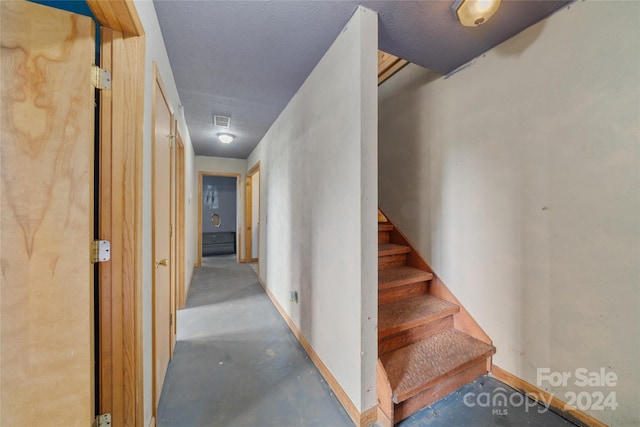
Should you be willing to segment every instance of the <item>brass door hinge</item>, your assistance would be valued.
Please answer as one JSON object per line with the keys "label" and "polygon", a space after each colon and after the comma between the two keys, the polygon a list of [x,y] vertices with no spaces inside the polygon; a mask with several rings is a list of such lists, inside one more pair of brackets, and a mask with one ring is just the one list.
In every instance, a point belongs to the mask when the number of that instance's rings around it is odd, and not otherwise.
{"label": "brass door hinge", "polygon": [[91,243],[90,256],[91,263],[96,263],[105,262],[110,260],[110,242],[106,240],[95,240]]}
{"label": "brass door hinge", "polygon": [[109,70],[103,69],[92,63],[92,68],[91,77],[92,83],[95,88],[101,90],[111,90],[111,73]]}

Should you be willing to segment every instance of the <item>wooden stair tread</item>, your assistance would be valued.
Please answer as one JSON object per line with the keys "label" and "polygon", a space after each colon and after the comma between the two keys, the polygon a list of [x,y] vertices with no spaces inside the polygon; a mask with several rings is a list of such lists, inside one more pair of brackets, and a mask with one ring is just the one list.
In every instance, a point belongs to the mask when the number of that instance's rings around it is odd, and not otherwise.
{"label": "wooden stair tread", "polygon": [[402,266],[378,271],[378,280],[379,290],[383,290],[418,282],[428,281],[433,278],[433,274],[429,272],[408,266]]}
{"label": "wooden stair tread", "polygon": [[428,338],[385,354],[380,357],[388,376],[389,382],[393,391],[393,400],[396,404],[406,400],[435,385],[444,379],[449,378],[486,359],[495,353],[495,348],[455,329],[449,329],[436,334]]}
{"label": "wooden stair tread", "polygon": [[390,255],[410,253],[411,248],[407,246],[394,244],[390,243],[378,243],[378,256],[380,257]]}
{"label": "wooden stair tread", "polygon": [[379,223],[378,226],[378,231],[391,231],[395,228],[394,227],[392,224],[388,223]]}
{"label": "wooden stair tread", "polygon": [[409,329],[415,327],[426,324],[447,316],[457,313],[460,309],[458,305],[449,302],[428,294],[397,301],[379,306],[378,322],[379,338],[389,336]]}

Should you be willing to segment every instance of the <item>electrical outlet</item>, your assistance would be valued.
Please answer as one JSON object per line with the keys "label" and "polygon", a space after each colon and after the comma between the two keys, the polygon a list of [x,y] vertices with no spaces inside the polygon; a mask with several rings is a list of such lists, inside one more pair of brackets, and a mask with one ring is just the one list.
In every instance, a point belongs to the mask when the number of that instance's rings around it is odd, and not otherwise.
{"label": "electrical outlet", "polygon": [[298,303],[298,292],[296,291],[290,291],[290,302],[293,302]]}

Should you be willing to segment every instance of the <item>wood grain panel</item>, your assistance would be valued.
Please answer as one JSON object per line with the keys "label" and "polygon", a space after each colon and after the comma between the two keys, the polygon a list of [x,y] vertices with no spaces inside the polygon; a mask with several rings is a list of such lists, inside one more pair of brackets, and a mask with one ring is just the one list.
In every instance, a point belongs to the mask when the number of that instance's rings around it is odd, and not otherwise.
{"label": "wood grain panel", "polygon": [[1,75],[2,97],[0,164],[1,183],[0,228],[1,239],[0,382],[1,403],[0,426],[32,426],[54,419],[56,425],[91,425],[93,416],[93,269],[88,256],[93,233],[93,132],[94,92],[90,78],[90,66],[94,59],[94,26],[91,19],[31,3],[5,1],[0,4],[2,36],[2,54]]}

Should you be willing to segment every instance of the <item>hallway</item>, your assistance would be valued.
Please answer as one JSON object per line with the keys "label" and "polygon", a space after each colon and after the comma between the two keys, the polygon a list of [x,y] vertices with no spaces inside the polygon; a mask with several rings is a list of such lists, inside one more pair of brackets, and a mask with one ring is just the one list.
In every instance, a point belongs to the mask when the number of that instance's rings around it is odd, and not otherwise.
{"label": "hallway", "polygon": [[235,255],[204,258],[202,267],[196,270],[186,303],[186,308],[178,312],[178,332],[174,356],[169,365],[158,409],[157,427],[222,426],[248,427],[257,426],[277,426],[281,427],[306,426],[331,427],[352,426],[351,420],[268,298],[259,284],[253,268],[247,264],[237,264]]}
{"label": "hallway", "polygon": [[[303,426],[332,427],[353,427],[352,422],[257,281],[256,265],[236,263],[236,255],[203,258],[203,266],[196,270],[186,303],[186,308],[178,312],[178,335],[174,356],[169,365],[159,405],[157,427],[294,427]],[[536,406],[510,404],[497,412],[492,408],[465,404],[463,396],[512,392],[510,388],[490,377],[482,378],[398,424],[403,427],[438,426],[460,426],[529,425],[567,427],[581,424],[570,422],[552,412]]]}

